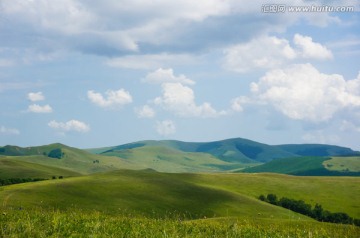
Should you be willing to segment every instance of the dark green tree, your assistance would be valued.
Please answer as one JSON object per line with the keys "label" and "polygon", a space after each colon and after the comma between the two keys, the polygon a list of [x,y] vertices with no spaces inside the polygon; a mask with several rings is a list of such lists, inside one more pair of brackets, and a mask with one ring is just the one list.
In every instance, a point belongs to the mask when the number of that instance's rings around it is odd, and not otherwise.
{"label": "dark green tree", "polygon": [[275,205],[278,203],[277,196],[274,194],[268,194],[267,197],[268,202]]}
{"label": "dark green tree", "polygon": [[60,159],[64,156],[64,154],[60,148],[56,148],[56,149],[51,150],[48,155],[48,157]]}

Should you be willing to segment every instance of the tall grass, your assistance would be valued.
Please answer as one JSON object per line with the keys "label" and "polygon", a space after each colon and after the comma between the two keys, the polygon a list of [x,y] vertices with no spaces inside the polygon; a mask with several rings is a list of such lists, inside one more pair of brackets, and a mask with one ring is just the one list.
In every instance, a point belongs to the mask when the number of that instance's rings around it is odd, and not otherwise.
{"label": "tall grass", "polygon": [[119,216],[113,215],[109,215],[96,211],[84,211],[76,209],[67,211],[52,210],[48,211],[40,208],[36,208],[31,210],[23,210],[6,208],[1,210],[0,219],[0,237],[109,237],[203,237],[304,237],[358,237],[360,233],[360,229],[354,226],[346,225],[339,225],[306,221],[289,221],[256,219],[252,220],[245,220],[238,218],[225,218],[193,220],[184,220],[181,215],[158,218],[146,218],[138,216],[132,216],[129,212],[126,216],[123,211]]}

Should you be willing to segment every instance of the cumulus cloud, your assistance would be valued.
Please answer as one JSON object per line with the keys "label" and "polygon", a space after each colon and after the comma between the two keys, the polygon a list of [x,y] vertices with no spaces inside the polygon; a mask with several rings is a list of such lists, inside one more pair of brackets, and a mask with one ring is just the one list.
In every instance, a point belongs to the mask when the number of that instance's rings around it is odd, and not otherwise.
{"label": "cumulus cloud", "polygon": [[218,112],[212,107],[210,103],[206,102],[200,105],[196,105],[195,100],[195,96],[193,90],[189,87],[185,86],[180,83],[165,83],[161,85],[163,93],[161,97],[157,97],[154,101],[155,104],[160,105],[165,109],[174,113],[179,116],[184,117],[201,117],[205,118],[212,117],[216,117],[225,114],[225,112]]}
{"label": "cumulus cloud", "polygon": [[135,110],[135,111],[137,114],[139,118],[153,118],[155,116],[155,112],[154,109],[147,105],[144,105],[144,106],[140,108]]}
{"label": "cumulus cloud", "polygon": [[310,64],[300,64],[291,66],[285,69],[279,69],[270,71],[263,76],[258,83],[251,83],[251,90],[257,99],[263,102],[271,105],[288,117],[293,119],[317,122],[329,120],[337,112],[346,108],[356,108],[360,107],[360,74],[356,79],[350,80],[345,80],[342,75],[334,74],[325,74],[321,73],[314,67]]}
{"label": "cumulus cloud", "polygon": [[158,134],[165,136],[170,135],[176,133],[176,127],[173,121],[169,120],[165,120],[161,121],[158,121],[156,127]]}
{"label": "cumulus cloud", "polygon": [[224,51],[225,55],[225,59],[224,66],[225,68],[239,72],[245,72],[254,68],[273,68],[282,65],[284,61],[291,60],[296,58],[296,54],[295,50],[291,47],[286,39],[282,39],[275,37],[264,36],[254,39],[249,42],[237,45],[230,47]]}
{"label": "cumulus cloud", "polygon": [[33,102],[40,101],[44,100],[45,98],[43,94],[41,93],[43,92],[39,92],[33,93],[35,92],[31,92],[29,93],[28,94],[28,99]]}
{"label": "cumulus cloud", "polygon": [[325,59],[332,59],[333,57],[332,52],[322,45],[313,41],[311,37],[307,36],[303,36],[299,34],[295,34],[294,39],[294,41],[293,39],[295,45],[300,48],[300,50],[299,54],[304,58]]}
{"label": "cumulus cloud", "polygon": [[[255,13],[259,13],[263,4],[263,0],[256,0],[249,3],[244,0],[229,0],[225,1],[213,0],[203,0],[193,1],[189,0],[175,1],[160,0],[156,1],[130,0],[117,1],[109,0],[97,1],[73,0],[53,0],[49,5],[47,1],[34,1],[12,0],[2,2],[1,13],[4,19],[11,23],[11,27],[2,27],[3,36],[0,40],[1,45],[19,50],[23,53],[29,50],[41,54],[54,52],[60,49],[64,52],[75,50],[84,53],[111,56],[120,56],[147,51],[148,52],[177,52],[181,51],[192,52],[226,45],[248,39],[262,32],[268,32],[270,28],[278,30],[284,29],[301,18],[311,19],[310,23],[317,23],[328,24],[333,17],[326,13],[286,14],[264,14],[260,17]],[[299,0],[279,0],[278,4],[297,4]],[[123,65],[127,63],[123,61],[119,63]],[[316,21],[312,20],[316,16]]]}
{"label": "cumulus cloud", "polygon": [[8,128],[4,126],[0,126],[0,136],[1,134],[4,135],[19,135],[20,133],[20,131],[18,129],[14,128]]}
{"label": "cumulus cloud", "polygon": [[41,106],[37,104],[31,104],[33,105],[29,105],[28,110],[29,112],[38,113],[51,113],[53,110],[51,106],[47,104],[48,105]]}
{"label": "cumulus cloud", "polygon": [[118,91],[109,90],[105,92],[105,98],[101,93],[97,93],[90,89],[87,93],[88,98],[90,101],[98,106],[105,108],[112,108],[121,107],[132,102],[132,97],[129,92],[123,89],[116,90]]}
{"label": "cumulus cloud", "polygon": [[324,60],[332,58],[332,52],[319,43],[313,41],[311,37],[295,34],[293,41],[294,46],[291,46],[289,41],[285,39],[272,36],[264,36],[256,38],[248,42],[232,46],[224,50],[225,57],[224,60],[224,67],[227,69],[242,73],[255,69],[271,69],[286,65],[295,60],[308,59]]}
{"label": "cumulus cloud", "polygon": [[236,112],[242,112],[243,110],[243,106],[250,103],[251,101],[251,99],[245,96],[242,96],[235,98],[231,100],[231,109]]}
{"label": "cumulus cloud", "polygon": [[86,123],[76,120],[70,120],[64,123],[65,122],[58,122],[54,120],[53,120],[48,123],[48,126],[54,129],[58,130],[62,132],[68,132],[72,131],[84,133],[89,131],[90,129],[89,125],[86,124]]}
{"label": "cumulus cloud", "polygon": [[165,83],[178,83],[191,85],[196,83],[184,75],[182,74],[178,76],[175,76],[173,71],[174,70],[170,68],[168,69],[164,69],[160,68],[156,70],[155,71],[148,74],[147,75],[144,80],[145,82],[150,83],[160,84]]}

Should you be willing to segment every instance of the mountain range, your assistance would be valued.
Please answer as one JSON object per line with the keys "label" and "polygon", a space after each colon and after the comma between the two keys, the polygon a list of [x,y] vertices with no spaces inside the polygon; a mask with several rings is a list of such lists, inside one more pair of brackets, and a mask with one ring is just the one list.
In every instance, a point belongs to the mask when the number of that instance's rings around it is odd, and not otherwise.
{"label": "mountain range", "polygon": [[[0,176],[6,165],[13,164],[19,170],[29,168],[29,163],[37,165],[37,170],[62,169],[58,172],[69,171],[68,175],[81,174],[89,174],[120,169],[151,169],[162,172],[269,172],[299,175],[359,175],[360,169],[360,152],[345,147],[321,144],[300,144],[270,145],[241,138],[234,138],[225,140],[209,142],[187,142],[172,140],[163,140],[159,141],[151,140],[141,141],[115,146],[82,150],[57,143],[48,145],[33,147],[21,147],[8,145],[0,148],[0,162],[4,166],[0,166]],[[39,168],[39,164],[46,167]]]}

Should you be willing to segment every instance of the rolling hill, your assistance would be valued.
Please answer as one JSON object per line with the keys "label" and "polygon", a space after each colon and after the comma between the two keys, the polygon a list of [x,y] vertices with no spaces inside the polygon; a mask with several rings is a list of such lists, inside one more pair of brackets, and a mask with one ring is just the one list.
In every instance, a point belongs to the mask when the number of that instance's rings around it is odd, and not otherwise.
{"label": "rolling hill", "polygon": [[[126,168],[129,169],[137,169],[146,168],[118,158],[93,154],[87,152],[83,150],[56,143],[48,145],[36,147],[28,147],[24,148],[15,146],[10,146],[0,147],[0,159],[5,159],[14,163],[17,161],[17,165],[21,162],[31,163],[32,166],[27,166],[27,168],[37,170],[34,166],[34,164],[45,166],[47,168],[60,169],[68,171],[68,173],[79,174],[88,174]],[[17,172],[17,168],[11,171]]]}
{"label": "rolling hill", "polygon": [[90,211],[97,210],[112,214],[122,214],[130,213],[134,215],[150,217],[157,216],[168,216],[172,214],[184,214],[190,218],[217,217],[233,217],[282,220],[293,219],[311,220],[311,219],[282,208],[265,203],[256,198],[261,194],[275,193],[279,196],[284,196],[296,199],[301,199],[310,204],[320,203],[326,209],[333,212],[345,212],[356,218],[360,218],[360,209],[357,199],[360,195],[359,184],[359,177],[299,177],[271,174],[184,174],[162,173],[146,170],[140,171],[120,170],[110,172],[78,177],[6,186],[0,189],[0,201],[3,207],[20,207],[27,209],[38,207],[48,210],[56,209],[67,210],[75,208]]}
{"label": "rolling hill", "polygon": [[279,173],[295,175],[310,176],[360,176],[360,157],[321,157],[306,156],[300,157],[286,158],[274,160],[264,164],[241,170],[238,172],[244,172],[255,173],[264,172]]}
{"label": "rolling hill", "polygon": [[[102,155],[114,156],[145,165],[150,168],[160,171],[169,172],[184,172],[205,171],[233,171],[269,162],[274,160],[291,158],[294,160],[298,157],[300,162],[304,156],[322,156],[320,157],[359,155],[360,153],[344,147],[330,145],[312,144],[288,145],[268,145],[245,139],[239,138],[210,142],[185,142],[172,140],[154,141],[142,141],[111,147],[92,149],[88,149],[89,152]],[[282,166],[280,161],[277,165]]]}
{"label": "rolling hill", "polygon": [[[268,145],[240,138],[226,140],[210,142],[185,142],[172,140],[154,141],[142,141],[111,147],[82,150],[57,143],[53,144],[35,147],[28,147],[8,146],[0,147],[0,158],[13,161],[18,161],[13,170],[15,174],[19,174],[19,162],[28,162],[27,166],[21,164],[29,170],[32,166],[34,170],[40,172],[39,168],[35,168],[35,164],[47,167],[42,168],[45,172],[49,167],[64,170],[63,173],[87,174],[124,169],[152,169],[162,172],[173,172],[177,173],[186,172],[192,173],[203,172],[227,172],[243,170],[249,172],[263,171],[303,175],[336,175],[337,171],[331,171],[340,166],[340,164],[331,168],[331,164],[326,167],[320,163],[330,156],[356,155],[360,153],[340,146],[306,144],[298,145]],[[358,160],[354,160],[346,168],[351,175],[355,172],[351,166],[358,166]],[[304,158],[310,154],[314,154],[320,158]],[[249,168],[260,165],[264,167]],[[348,175],[343,172],[339,175]]]}

